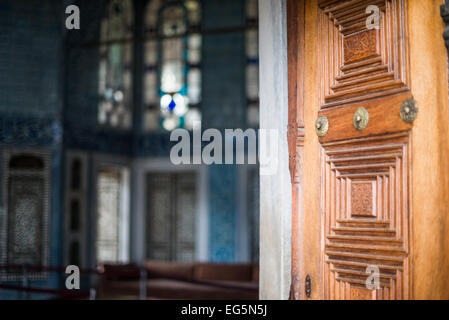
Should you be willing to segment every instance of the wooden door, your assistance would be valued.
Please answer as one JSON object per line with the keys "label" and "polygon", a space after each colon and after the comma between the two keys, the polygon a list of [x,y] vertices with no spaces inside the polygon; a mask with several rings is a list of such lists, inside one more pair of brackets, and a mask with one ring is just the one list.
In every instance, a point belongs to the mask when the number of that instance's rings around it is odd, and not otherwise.
{"label": "wooden door", "polygon": [[[293,192],[292,245],[292,282],[291,299],[395,299],[449,298],[449,216],[447,205],[449,200],[448,99],[447,59],[442,36],[444,26],[440,14],[439,1],[375,0],[368,1],[358,0],[288,0],[289,117],[288,136]],[[373,20],[366,21],[376,11],[366,11],[369,5],[379,9],[378,29],[372,26]]]}

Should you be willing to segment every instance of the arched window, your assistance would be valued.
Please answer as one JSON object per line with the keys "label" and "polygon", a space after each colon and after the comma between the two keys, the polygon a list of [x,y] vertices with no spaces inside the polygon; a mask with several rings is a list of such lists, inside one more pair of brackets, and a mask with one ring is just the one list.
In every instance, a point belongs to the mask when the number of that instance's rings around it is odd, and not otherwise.
{"label": "arched window", "polygon": [[201,121],[200,107],[201,103],[201,36],[199,32],[201,19],[201,5],[199,0],[169,1],[151,0],[146,8],[145,23],[145,33],[148,40],[145,45],[144,100],[145,105],[144,118],[144,126],[146,130],[156,130],[161,129],[170,131],[176,128],[184,128],[191,129],[194,121]]}
{"label": "arched window", "polygon": [[108,5],[101,26],[100,66],[99,71],[99,91],[100,99],[98,116],[98,120],[100,124],[112,127],[125,129],[130,128],[132,120],[132,45],[132,40],[133,20],[132,0],[112,0]]}

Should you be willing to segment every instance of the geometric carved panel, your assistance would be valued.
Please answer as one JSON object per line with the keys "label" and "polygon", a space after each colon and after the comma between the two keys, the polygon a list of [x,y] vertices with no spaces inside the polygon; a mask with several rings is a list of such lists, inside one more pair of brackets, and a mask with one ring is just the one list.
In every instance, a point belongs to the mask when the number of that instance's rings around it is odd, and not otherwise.
{"label": "geometric carved panel", "polygon": [[[409,263],[409,248],[408,167],[409,141],[408,132],[388,135],[342,141],[323,144],[321,156],[324,176],[322,190],[323,221],[324,265],[324,277],[325,299],[408,299]],[[378,267],[380,273],[378,290],[370,290],[366,286],[368,266]]]}
{"label": "geometric carved panel", "polygon": [[[405,17],[406,12],[403,0],[381,0],[351,1],[321,0],[319,4],[320,12],[319,23],[320,45],[320,80],[322,78],[320,94],[321,108],[338,107],[346,104],[399,93],[408,91],[406,42]],[[380,10],[379,29],[366,29],[366,20],[372,14],[364,12],[369,5],[376,5]]]}

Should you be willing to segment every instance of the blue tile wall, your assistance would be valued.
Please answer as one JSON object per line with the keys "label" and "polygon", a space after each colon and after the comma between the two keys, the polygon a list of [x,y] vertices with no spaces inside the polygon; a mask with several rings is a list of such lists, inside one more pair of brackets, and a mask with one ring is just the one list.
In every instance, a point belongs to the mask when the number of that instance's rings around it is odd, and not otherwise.
{"label": "blue tile wall", "polygon": [[[0,71],[0,149],[16,147],[46,148],[52,150],[50,232],[50,265],[62,265],[62,249],[61,244],[63,239],[62,200],[62,154],[63,126],[61,121],[63,105],[63,18],[60,14],[64,12],[62,2],[58,0],[47,0],[36,2],[25,0],[1,0],[0,5]],[[51,273],[48,281],[31,282],[31,286],[54,288],[60,285],[60,276]],[[16,292],[0,290],[0,299],[19,299],[24,297]],[[40,299],[43,295],[33,295],[32,298]]]}
{"label": "blue tile wall", "polygon": [[73,30],[67,31],[66,44],[66,100],[64,113],[66,122],[77,127],[86,127],[92,129],[97,127],[98,123],[98,77],[99,49],[96,44],[99,40],[101,18],[105,4],[105,0],[92,1],[82,0],[76,2],[80,9],[81,21],[80,30]]}
{"label": "blue tile wall", "polygon": [[210,236],[209,243],[209,259],[213,262],[231,262],[235,261],[236,243],[235,243],[237,200],[236,188],[237,172],[236,167],[231,165],[214,165],[209,168],[209,198],[210,196],[209,205],[209,232]]}
{"label": "blue tile wall", "polygon": [[237,28],[241,27],[245,25],[245,0],[203,0],[202,4],[203,8],[202,27],[207,30],[214,29],[222,29],[226,28],[228,29]]}
{"label": "blue tile wall", "polygon": [[61,79],[62,40],[63,32],[61,14],[63,10],[61,1],[52,1],[48,0],[36,2],[25,0],[1,0],[0,5],[0,62],[0,113],[15,113],[31,115],[38,117],[46,117],[57,114],[62,110]]}
{"label": "blue tile wall", "polygon": [[213,35],[208,35],[204,36],[203,45],[203,107],[203,128],[243,128],[245,125],[245,111],[246,107],[245,84],[244,35],[241,33],[231,33],[233,34]]}
{"label": "blue tile wall", "polygon": [[[203,92],[202,103],[203,121],[202,126],[203,130],[209,128],[244,128],[246,103],[245,88],[245,39],[242,30],[223,34],[206,34],[203,39],[203,58],[202,62],[203,72]],[[237,166],[221,165],[209,166],[209,218],[210,222],[209,259],[216,262],[233,262],[236,258],[236,238],[237,190],[236,186],[237,172]],[[241,0],[224,1],[216,0],[208,0],[203,2],[203,29],[208,30],[218,30],[226,28],[232,28],[236,30],[245,26],[245,1]]]}

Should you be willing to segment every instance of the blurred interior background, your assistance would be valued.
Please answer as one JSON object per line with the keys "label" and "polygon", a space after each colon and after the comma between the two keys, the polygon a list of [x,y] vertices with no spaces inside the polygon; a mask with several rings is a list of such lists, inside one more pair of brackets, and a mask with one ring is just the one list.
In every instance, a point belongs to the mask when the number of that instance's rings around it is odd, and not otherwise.
{"label": "blurred interior background", "polygon": [[[94,294],[98,298],[233,298],[258,299],[259,224],[259,170],[257,165],[206,165],[174,166],[170,160],[170,132],[177,128],[192,129],[193,121],[201,121],[202,129],[259,128],[258,12],[257,0],[44,0],[37,2],[26,0],[1,0],[0,5],[0,115],[0,299],[85,298]],[[68,264],[81,267],[81,296],[65,291],[65,268]],[[73,3],[80,8],[81,30],[67,30],[65,8]]]}

